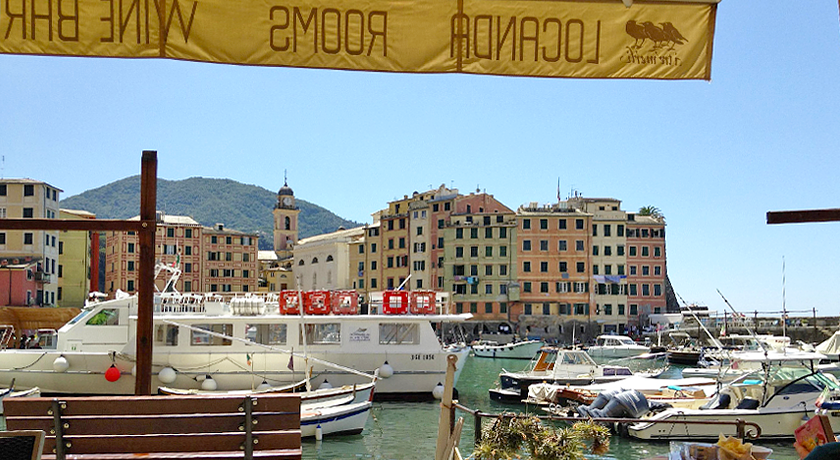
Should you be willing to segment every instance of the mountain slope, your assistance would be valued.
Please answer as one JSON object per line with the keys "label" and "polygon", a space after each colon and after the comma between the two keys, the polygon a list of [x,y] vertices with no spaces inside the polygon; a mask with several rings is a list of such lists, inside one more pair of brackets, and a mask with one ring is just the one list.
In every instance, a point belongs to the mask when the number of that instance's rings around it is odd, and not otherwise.
{"label": "mountain slope", "polygon": [[[244,184],[228,179],[212,179],[195,177],[177,181],[157,179],[157,209],[169,215],[187,215],[206,226],[222,223],[228,228],[241,231],[260,233],[260,249],[272,249],[273,221],[272,211],[276,202],[276,193],[258,186]],[[63,199],[60,204],[62,208],[89,211],[104,219],[127,219],[138,215],[140,207],[140,175],[130,177]],[[340,227],[350,228],[361,225],[352,221],[344,219],[319,206],[297,199],[296,202],[301,211],[299,215],[299,238],[335,231]]]}

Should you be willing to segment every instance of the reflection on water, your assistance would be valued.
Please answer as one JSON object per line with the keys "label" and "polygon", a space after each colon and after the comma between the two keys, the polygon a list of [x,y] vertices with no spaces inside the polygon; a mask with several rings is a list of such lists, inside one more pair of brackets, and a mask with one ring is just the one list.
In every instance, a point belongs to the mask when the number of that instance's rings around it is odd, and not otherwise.
{"label": "reflection on water", "polygon": [[[365,430],[361,435],[329,438],[322,442],[303,441],[303,459],[331,459],[426,460],[434,457],[440,406],[435,402],[419,403],[384,402],[375,404]],[[525,411],[525,406],[509,406],[493,402],[489,398],[487,390],[495,385],[501,370],[521,370],[527,366],[527,361],[519,360],[489,359],[469,357],[466,361],[458,386],[460,403],[466,407],[492,413],[507,411]],[[586,456],[591,460],[603,459],[632,460],[643,459],[667,453],[670,445],[664,442],[641,442],[613,436],[609,453],[603,456]],[[798,460],[798,456],[789,441],[757,443],[775,450],[771,458],[775,460]],[[464,416],[465,422],[461,444],[461,451],[465,456],[472,451],[474,421],[470,415],[459,412],[457,416]],[[658,365],[649,361],[635,360],[624,360],[632,370],[642,370]],[[678,378],[679,368],[668,370],[664,376]]]}

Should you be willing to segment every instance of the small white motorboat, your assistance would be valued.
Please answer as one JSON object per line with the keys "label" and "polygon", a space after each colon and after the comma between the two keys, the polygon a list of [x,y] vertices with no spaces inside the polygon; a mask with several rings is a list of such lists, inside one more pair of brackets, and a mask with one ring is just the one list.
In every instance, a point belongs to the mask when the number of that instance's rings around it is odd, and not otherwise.
{"label": "small white motorboat", "polygon": [[[305,438],[332,435],[354,435],[362,432],[366,424],[372,405],[370,401],[342,403],[335,401],[336,405],[313,405],[301,404],[301,437]],[[353,401],[349,397],[347,401]]]}
{"label": "small white motorboat", "polygon": [[537,340],[526,340],[528,341],[513,342],[505,344],[500,344],[493,342],[482,342],[472,345],[472,350],[475,357],[494,358],[521,359],[532,359],[537,352],[544,346],[544,342]]}
{"label": "small white motorboat", "polygon": [[650,352],[650,348],[636,343],[633,339],[627,336],[613,335],[601,335],[596,338],[596,345],[591,346],[587,349],[587,353],[594,358],[623,358],[641,355]]}

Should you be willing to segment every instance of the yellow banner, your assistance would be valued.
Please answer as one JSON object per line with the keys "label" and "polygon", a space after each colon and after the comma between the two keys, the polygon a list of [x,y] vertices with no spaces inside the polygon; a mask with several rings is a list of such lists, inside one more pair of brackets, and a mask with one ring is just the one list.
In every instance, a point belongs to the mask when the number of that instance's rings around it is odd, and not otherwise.
{"label": "yellow banner", "polygon": [[108,57],[157,57],[216,63],[395,72],[450,73],[585,78],[709,79],[716,5],[715,0],[637,1],[629,8],[617,0],[45,0],[0,0],[0,53]]}

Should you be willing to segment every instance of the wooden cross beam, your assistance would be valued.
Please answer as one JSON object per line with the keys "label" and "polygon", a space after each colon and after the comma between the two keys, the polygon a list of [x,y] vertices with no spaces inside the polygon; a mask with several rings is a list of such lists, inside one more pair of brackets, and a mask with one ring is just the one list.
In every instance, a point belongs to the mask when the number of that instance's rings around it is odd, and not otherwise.
{"label": "wooden cross beam", "polygon": [[113,231],[134,231],[138,233],[140,253],[138,266],[139,276],[137,285],[138,305],[138,316],[136,334],[136,358],[135,395],[151,395],[151,373],[152,351],[155,252],[157,151],[143,151],[141,163],[141,185],[140,220],[62,219],[0,219],[0,230],[42,230]]}
{"label": "wooden cross beam", "polygon": [[836,222],[840,221],[840,209],[819,209],[815,210],[781,211],[768,211],[766,214],[767,224],[803,223],[824,222]]}

